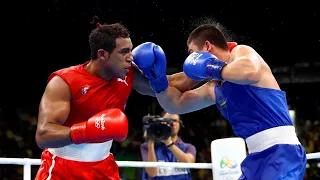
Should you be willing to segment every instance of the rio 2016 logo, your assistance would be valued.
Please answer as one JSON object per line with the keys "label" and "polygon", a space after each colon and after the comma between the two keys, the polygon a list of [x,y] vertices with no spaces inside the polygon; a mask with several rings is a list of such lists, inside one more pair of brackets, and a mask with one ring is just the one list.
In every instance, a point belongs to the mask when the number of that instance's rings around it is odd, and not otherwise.
{"label": "rio 2016 logo", "polygon": [[233,160],[230,159],[226,156],[225,156],[221,159],[220,163],[220,167],[223,168],[227,167],[233,169],[237,167],[237,163]]}

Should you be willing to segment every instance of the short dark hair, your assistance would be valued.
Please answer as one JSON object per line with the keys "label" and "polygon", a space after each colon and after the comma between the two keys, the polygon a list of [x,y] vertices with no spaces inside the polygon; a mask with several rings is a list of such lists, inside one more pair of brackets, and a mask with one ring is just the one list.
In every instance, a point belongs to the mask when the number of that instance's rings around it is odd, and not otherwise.
{"label": "short dark hair", "polygon": [[[163,110],[160,115],[162,118],[166,113],[171,114],[169,113],[167,111]],[[181,115],[179,114],[172,114],[173,115],[178,115],[179,119],[180,121],[181,119]]]}
{"label": "short dark hair", "polygon": [[98,27],[91,31],[91,32],[89,36],[89,44],[91,52],[91,58],[93,59],[97,59],[98,55],[97,56],[97,52],[99,49],[103,49],[106,51],[110,53],[115,49],[116,45],[116,39],[119,38],[130,38],[130,33],[128,29],[121,24],[120,23],[108,24],[101,25],[99,22],[99,18],[96,16],[94,16],[93,21],[92,23],[96,25]]}
{"label": "short dark hair", "polygon": [[213,24],[202,24],[193,30],[190,34],[187,41],[187,45],[189,45],[192,40],[198,47],[203,48],[204,43],[208,40],[210,43],[222,49],[226,50],[230,49],[228,47],[226,38],[220,29]]}

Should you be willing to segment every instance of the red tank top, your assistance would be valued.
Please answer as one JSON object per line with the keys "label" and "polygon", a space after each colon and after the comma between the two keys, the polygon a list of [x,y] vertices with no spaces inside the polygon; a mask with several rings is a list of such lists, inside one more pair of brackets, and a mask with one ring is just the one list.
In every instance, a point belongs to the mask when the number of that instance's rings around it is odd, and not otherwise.
{"label": "red tank top", "polygon": [[120,108],[123,112],[128,98],[132,90],[134,77],[132,68],[129,69],[129,72],[124,80],[119,78],[115,78],[110,81],[106,81],[91,74],[84,68],[88,62],[83,64],[66,68],[53,72],[49,77],[48,82],[56,75],[60,76],[69,86],[71,92],[72,98],[70,106],[70,112],[68,117],[63,126],[71,127],[73,124],[81,122],[86,121],[91,117],[97,113],[103,110],[110,108]]}

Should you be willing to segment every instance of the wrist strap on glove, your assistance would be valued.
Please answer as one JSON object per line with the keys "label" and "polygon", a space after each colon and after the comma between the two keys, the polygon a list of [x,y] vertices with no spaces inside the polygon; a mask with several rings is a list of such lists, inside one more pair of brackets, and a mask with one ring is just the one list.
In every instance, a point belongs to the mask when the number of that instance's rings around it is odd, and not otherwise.
{"label": "wrist strap on glove", "polygon": [[207,68],[206,70],[209,77],[215,80],[223,80],[222,75],[221,77],[221,72],[224,66],[228,64],[227,63],[222,61],[217,60],[215,61],[211,61],[207,64],[206,68]]}
{"label": "wrist strap on glove", "polygon": [[166,90],[168,87],[168,80],[166,74],[164,74],[160,75],[157,79],[149,79],[149,83],[155,93],[159,93]]}

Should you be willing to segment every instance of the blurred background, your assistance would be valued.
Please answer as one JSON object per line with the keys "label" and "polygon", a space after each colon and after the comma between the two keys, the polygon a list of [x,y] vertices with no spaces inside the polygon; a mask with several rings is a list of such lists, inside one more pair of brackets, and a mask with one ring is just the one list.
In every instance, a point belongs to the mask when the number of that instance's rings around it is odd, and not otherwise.
{"label": "blurred background", "polygon": [[[0,109],[0,157],[40,158],[42,150],[38,148],[35,142],[35,131],[37,122],[38,106],[49,75],[52,71],[73,65],[80,64],[90,59],[90,51],[88,43],[88,35],[94,27],[90,22],[94,15],[98,15],[103,23],[111,23],[122,22],[130,31],[134,46],[147,41],[151,41],[161,46],[167,55],[168,67],[167,75],[182,71],[182,64],[187,55],[186,38],[193,28],[202,23],[219,23],[226,33],[228,39],[254,47],[270,66],[281,87],[287,94],[288,105],[292,113],[299,139],[309,153],[320,152],[320,61],[318,53],[320,48],[320,29],[317,25],[320,21],[320,11],[315,2],[309,2],[284,4],[267,1],[254,4],[237,1],[233,2],[227,1],[191,2],[183,1],[172,4],[167,1],[73,1],[54,0],[41,1],[33,1],[9,2],[8,10],[14,11],[14,16],[10,15],[7,20],[12,22],[3,28],[10,33],[5,35],[9,43],[3,43],[8,50],[5,54],[9,57],[2,60],[2,81]],[[210,142],[216,139],[234,136],[230,125],[219,113],[215,105],[202,110],[181,115],[185,126],[182,130],[182,138],[185,142],[192,143],[197,149],[197,162],[205,162],[210,163]],[[141,157],[139,147],[142,142],[142,117],[148,114],[160,114],[162,109],[154,98],[143,96],[133,91],[127,104],[125,112],[129,118],[130,134],[124,143],[114,143],[112,150],[117,160],[140,161]],[[5,179],[15,180],[22,179],[23,167],[14,165],[0,165],[0,179]],[[320,179],[320,159],[308,160],[305,180]],[[141,168],[121,168],[121,175],[124,180],[141,179]],[[197,170],[192,170],[193,179],[206,180],[212,179],[212,172],[208,170]],[[33,178],[39,166],[32,166]]]}

